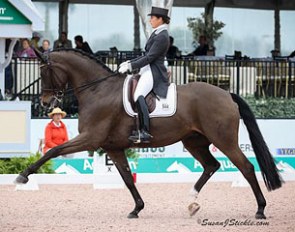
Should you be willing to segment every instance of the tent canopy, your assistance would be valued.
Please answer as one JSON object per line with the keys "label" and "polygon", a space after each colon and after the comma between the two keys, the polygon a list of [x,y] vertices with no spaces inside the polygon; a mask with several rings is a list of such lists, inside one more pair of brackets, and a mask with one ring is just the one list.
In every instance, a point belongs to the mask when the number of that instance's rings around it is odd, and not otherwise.
{"label": "tent canopy", "polygon": [[[274,25],[275,29],[274,44],[274,48],[279,49],[279,51],[281,46],[280,37],[280,10],[295,10],[295,0],[173,0],[173,7],[201,7],[205,8],[206,18],[211,19],[213,18],[213,11],[215,7],[235,8],[246,9],[269,10],[274,10]],[[34,0],[32,1],[45,2],[56,2],[60,4],[60,21],[59,31],[67,30],[67,21],[61,22],[61,21],[66,19],[61,15],[67,15],[67,8],[69,3],[92,4],[99,4],[122,5],[128,5],[135,6],[136,2],[135,0]],[[139,44],[135,44],[135,48],[139,46]],[[139,26],[134,26],[138,30]],[[140,34],[137,31],[136,35]]]}
{"label": "tent canopy", "polygon": [[0,31],[0,37],[5,38],[15,38],[32,37],[32,31],[35,30],[44,31],[44,22],[41,16],[31,1],[7,0],[2,3],[3,9],[3,14],[1,14],[0,25],[1,30]]}
{"label": "tent canopy", "polygon": [[[280,10],[295,10],[295,0],[215,0],[215,7],[242,8],[251,9],[272,10],[277,8]],[[101,4],[122,5],[134,5],[136,1],[132,0],[68,0],[69,3],[92,4]],[[174,0],[173,6],[184,7],[204,7],[212,0]],[[60,2],[60,0],[32,0],[38,2]]]}

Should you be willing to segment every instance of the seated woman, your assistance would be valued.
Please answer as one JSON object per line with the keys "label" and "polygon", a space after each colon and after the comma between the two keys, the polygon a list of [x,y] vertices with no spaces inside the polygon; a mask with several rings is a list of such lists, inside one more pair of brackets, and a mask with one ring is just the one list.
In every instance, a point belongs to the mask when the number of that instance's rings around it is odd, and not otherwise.
{"label": "seated woman", "polygon": [[43,150],[43,154],[47,154],[45,153],[52,148],[62,144],[68,141],[68,135],[67,130],[65,124],[60,120],[66,116],[66,112],[62,111],[61,109],[57,107],[58,108],[54,108],[52,112],[47,115],[52,119],[47,125],[45,131],[45,145]]}
{"label": "seated woman", "polygon": [[30,45],[30,41],[26,38],[24,40],[23,38],[21,42],[22,46],[22,48],[18,53],[17,51],[17,56],[20,58],[35,58],[36,56],[36,55],[33,49]]}

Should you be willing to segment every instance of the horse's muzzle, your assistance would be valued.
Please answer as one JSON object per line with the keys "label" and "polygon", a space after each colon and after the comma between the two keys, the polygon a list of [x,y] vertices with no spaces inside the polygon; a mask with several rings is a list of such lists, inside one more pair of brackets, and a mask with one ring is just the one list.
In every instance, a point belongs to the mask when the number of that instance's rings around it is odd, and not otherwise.
{"label": "horse's muzzle", "polygon": [[40,102],[42,107],[52,109],[59,106],[60,100],[54,96],[52,95],[42,95],[40,98]]}

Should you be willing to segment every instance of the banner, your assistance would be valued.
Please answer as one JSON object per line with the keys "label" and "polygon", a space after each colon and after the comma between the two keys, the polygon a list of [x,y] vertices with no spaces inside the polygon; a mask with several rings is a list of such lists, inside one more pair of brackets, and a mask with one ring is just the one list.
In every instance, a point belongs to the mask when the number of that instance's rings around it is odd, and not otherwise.
{"label": "banner", "polygon": [[[141,173],[175,173],[198,172],[202,172],[203,169],[199,162],[194,159],[184,147],[181,142],[169,146],[154,148],[139,148],[134,150],[140,154],[139,160],[129,160],[129,162],[132,172]],[[274,157],[278,168],[281,172],[292,173],[295,175],[295,143],[293,133],[295,130],[295,120],[257,120],[262,133],[271,152]],[[68,158],[58,158],[54,159],[54,168],[57,173],[74,173],[93,174],[93,158],[88,158],[88,152],[82,152],[68,156]],[[243,153],[247,156],[249,160],[255,167],[255,171],[259,171],[259,167],[245,126],[241,120],[239,131],[239,146]],[[31,121],[31,147],[32,151],[38,150],[39,141],[43,138],[45,126],[51,120],[47,119],[36,119]],[[218,172],[237,172],[238,170],[232,162],[217,148],[211,144],[210,151],[215,158],[220,162],[221,166]],[[78,119],[64,119],[63,121],[67,127],[70,139],[77,135]],[[112,167],[112,161],[107,157],[106,166]]]}
{"label": "banner", "polygon": [[[187,157],[175,157],[171,158],[140,158],[136,161],[129,158],[129,163],[132,173],[184,173],[199,172],[203,172],[203,168],[200,163],[193,158]],[[61,159],[57,158],[58,159],[54,159],[54,169],[56,173],[63,174],[93,174],[94,170],[93,160],[92,158],[80,159],[69,159],[65,158]],[[290,157],[276,157],[275,160],[279,171],[283,173],[295,173],[295,159]],[[237,172],[239,171],[235,166],[228,158],[224,157],[218,157],[217,159],[221,165],[218,172]],[[106,165],[108,170],[106,172],[112,173],[117,171],[110,160],[109,160]],[[250,156],[249,161],[254,165],[255,171],[261,171],[255,158]]]}

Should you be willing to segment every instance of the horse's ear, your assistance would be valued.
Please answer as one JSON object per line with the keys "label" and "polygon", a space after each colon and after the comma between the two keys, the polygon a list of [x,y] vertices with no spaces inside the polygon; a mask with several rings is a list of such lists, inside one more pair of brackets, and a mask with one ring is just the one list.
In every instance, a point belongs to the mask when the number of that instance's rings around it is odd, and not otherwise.
{"label": "horse's ear", "polygon": [[33,48],[36,55],[41,61],[41,63],[43,63],[47,64],[48,62],[48,57],[46,56],[42,53],[41,53],[39,49],[35,48]]}

